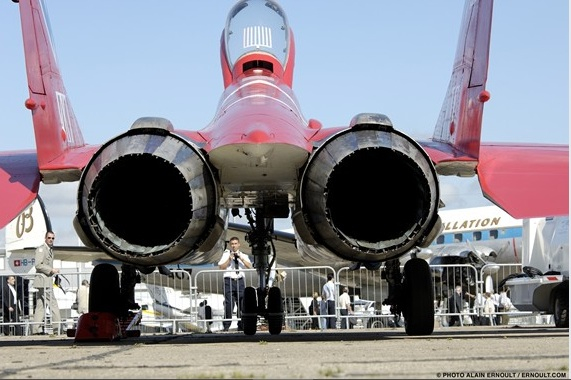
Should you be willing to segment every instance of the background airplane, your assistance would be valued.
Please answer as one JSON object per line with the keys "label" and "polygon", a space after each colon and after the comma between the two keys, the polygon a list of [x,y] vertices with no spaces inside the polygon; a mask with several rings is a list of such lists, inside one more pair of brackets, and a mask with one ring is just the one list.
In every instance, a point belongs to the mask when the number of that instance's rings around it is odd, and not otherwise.
{"label": "background airplane", "polygon": [[473,259],[480,262],[509,263],[521,263],[523,223],[523,219],[515,219],[497,206],[486,206],[451,210],[444,210],[440,212],[443,223],[443,231],[432,243],[429,247],[422,249],[419,254],[431,258],[429,263],[433,263],[432,259],[436,257],[457,256],[462,252],[470,252],[478,257]]}
{"label": "background airplane", "polygon": [[521,267],[512,264],[521,264],[523,231],[523,220],[514,218],[496,206],[486,206],[452,210],[445,210],[440,213],[443,221],[443,231],[433,242],[430,246],[420,251],[417,256],[426,259],[431,266],[434,276],[436,293],[442,295],[448,295],[456,285],[461,285],[463,289],[471,294],[476,294],[484,290],[492,292],[504,278],[521,271]]}
{"label": "background airplane", "polygon": [[[40,2],[20,2],[30,93],[26,105],[33,113],[38,152],[11,152],[0,162],[1,186],[5,224],[36,196],[40,179],[45,183],[79,180],[78,209],[75,227],[85,244],[100,248],[114,258],[133,265],[150,267],[178,261],[193,263],[213,261],[220,251],[228,210],[243,207],[252,210],[250,241],[259,272],[260,291],[265,291],[274,218],[292,217],[300,253],[312,259],[357,261],[373,269],[385,261],[392,262],[415,247],[425,247],[440,231],[438,212],[440,201],[437,175],[478,176],[485,195],[515,216],[568,213],[568,146],[518,144],[479,144],[483,105],[490,97],[485,90],[492,5],[491,1],[467,3],[451,82],[433,138],[421,143],[394,129],[389,119],[381,114],[356,114],[348,127],[323,129],[317,120],[304,120],[292,90],[294,50],[293,35],[281,6],[271,2],[266,9],[258,2],[239,2],[230,12],[222,42],[222,65],[225,90],[218,113],[207,127],[198,131],[175,130],[168,120],[157,118],[139,118],[129,131],[100,146],[85,145],[61,79],[44,17],[35,18],[31,8],[44,15]],[[408,260],[403,281],[397,266],[389,266],[394,288],[402,288],[405,298],[392,297],[392,303],[405,313],[407,333],[414,335],[430,334],[433,327],[433,303],[425,289],[430,277],[423,260]],[[365,180],[373,167],[391,186],[354,186],[353,179]],[[246,308],[266,312],[252,291],[247,292]],[[248,18],[251,9],[267,14],[266,23],[250,25]],[[103,272],[92,279],[93,292],[108,274]],[[279,293],[269,291],[270,305],[278,306]],[[281,320],[270,323],[270,333],[281,332]],[[254,321],[245,322],[245,333],[255,333]],[[273,28],[276,46],[266,38]],[[137,209],[142,202],[148,206],[144,213]],[[235,44],[235,38],[242,35],[244,44]],[[19,181],[13,182],[16,167]],[[95,309],[104,310],[103,301]],[[234,35],[234,28],[245,31]]]}

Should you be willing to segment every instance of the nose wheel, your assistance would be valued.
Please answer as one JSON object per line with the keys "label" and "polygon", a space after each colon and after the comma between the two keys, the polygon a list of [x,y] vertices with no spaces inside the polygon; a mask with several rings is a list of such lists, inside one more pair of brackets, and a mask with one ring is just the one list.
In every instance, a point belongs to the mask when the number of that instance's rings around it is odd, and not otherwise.
{"label": "nose wheel", "polygon": [[281,333],[284,320],[283,303],[281,295],[281,291],[278,287],[273,287],[269,289],[267,314],[266,318],[268,322],[268,326],[270,334],[277,335]]}
{"label": "nose wheel", "polygon": [[245,335],[255,335],[257,328],[257,321],[258,299],[256,288],[249,286],[251,287],[246,287],[244,291],[243,308],[241,315],[243,330]]}
{"label": "nose wheel", "polygon": [[268,329],[271,335],[277,335],[281,333],[284,320],[283,303],[280,289],[276,287],[271,287],[267,293],[267,307],[266,304],[265,290],[252,287],[246,287],[244,293],[244,297],[243,310],[241,315],[244,332],[245,335],[254,335],[257,330],[257,325],[258,315],[263,316],[268,323]]}

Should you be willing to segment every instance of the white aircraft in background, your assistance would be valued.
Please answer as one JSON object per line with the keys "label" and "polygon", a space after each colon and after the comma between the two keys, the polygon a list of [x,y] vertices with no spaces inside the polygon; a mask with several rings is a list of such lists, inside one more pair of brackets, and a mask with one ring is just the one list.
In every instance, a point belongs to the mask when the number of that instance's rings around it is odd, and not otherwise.
{"label": "white aircraft in background", "polygon": [[[513,264],[521,264],[522,251],[523,219],[515,219],[496,206],[479,207],[449,210],[440,212],[443,223],[443,230],[430,246],[418,252],[418,256],[426,259],[432,268],[435,287],[438,291],[440,281],[441,290],[445,289],[449,290],[459,284],[472,295],[482,290],[477,287],[477,280],[483,281],[484,291],[494,291],[504,278],[517,272],[521,269]],[[474,267],[477,272],[483,271],[482,278],[469,267]],[[507,264],[502,266],[493,264]]]}
{"label": "white aircraft in background", "polygon": [[458,257],[463,251],[478,256],[473,259],[479,261],[510,264],[515,263],[521,263],[523,219],[515,219],[497,206],[479,207],[440,211],[443,227],[441,234],[426,248],[419,254],[426,258],[430,258],[429,262],[443,264],[447,257]]}

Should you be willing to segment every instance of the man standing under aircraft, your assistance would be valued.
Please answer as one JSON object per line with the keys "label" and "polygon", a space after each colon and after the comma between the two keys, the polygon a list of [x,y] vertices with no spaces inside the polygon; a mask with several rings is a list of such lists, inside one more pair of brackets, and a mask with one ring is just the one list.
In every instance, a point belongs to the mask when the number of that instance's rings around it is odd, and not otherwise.
{"label": "man standing under aircraft", "polygon": [[223,324],[224,331],[228,331],[231,324],[232,314],[235,305],[237,305],[238,328],[239,332],[243,330],[241,315],[242,302],[245,288],[244,277],[244,273],[240,270],[253,267],[248,256],[240,251],[240,243],[238,237],[232,237],[229,241],[230,249],[226,249],[223,253],[221,258],[218,264],[220,269],[227,270],[224,274],[224,294],[225,320]]}
{"label": "man standing under aircraft", "polygon": [[46,311],[46,306],[50,308],[52,326],[54,329],[54,334],[59,334],[61,320],[59,307],[53,291],[53,276],[59,273],[59,269],[53,268],[53,253],[52,249],[55,238],[55,234],[51,231],[47,231],[45,235],[45,243],[38,247],[35,252],[35,263],[36,275],[33,286],[38,290],[36,300],[36,307],[34,313],[34,323],[32,330],[32,334],[40,334],[40,324],[44,319]]}
{"label": "man standing under aircraft", "polygon": [[325,314],[329,316],[326,318],[327,324],[322,328],[332,329],[336,329],[335,304],[335,285],[333,280],[334,276],[332,272],[327,275],[327,282],[323,285],[322,292],[322,300],[326,305]]}

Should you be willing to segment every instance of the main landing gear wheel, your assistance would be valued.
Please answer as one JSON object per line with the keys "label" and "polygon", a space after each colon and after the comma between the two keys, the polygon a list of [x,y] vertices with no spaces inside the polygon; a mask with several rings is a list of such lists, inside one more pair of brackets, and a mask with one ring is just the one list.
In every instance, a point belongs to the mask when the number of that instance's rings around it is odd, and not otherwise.
{"label": "main landing gear wheel", "polygon": [[269,333],[273,335],[277,335],[281,333],[283,324],[283,305],[280,288],[274,287],[269,288],[268,303],[268,319],[268,327]]}
{"label": "main landing gear wheel", "polygon": [[88,308],[90,312],[109,312],[118,315],[121,309],[121,303],[119,275],[117,269],[112,264],[103,263],[95,266],[92,271],[91,276]]}
{"label": "main landing gear wheel", "polygon": [[242,324],[245,335],[255,335],[257,328],[257,312],[258,306],[257,293],[256,288],[250,286],[245,288],[244,292],[243,301],[243,307],[241,315]]}
{"label": "main landing gear wheel", "polygon": [[553,305],[554,317],[555,326],[559,328],[569,328],[569,299],[568,286],[562,287],[556,292]]}
{"label": "main landing gear wheel", "polygon": [[404,301],[403,314],[405,321],[405,330],[408,335],[415,336],[432,334],[434,327],[434,305],[433,288],[429,264],[423,259],[417,258],[413,258],[406,262],[404,269],[403,298]]}

